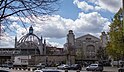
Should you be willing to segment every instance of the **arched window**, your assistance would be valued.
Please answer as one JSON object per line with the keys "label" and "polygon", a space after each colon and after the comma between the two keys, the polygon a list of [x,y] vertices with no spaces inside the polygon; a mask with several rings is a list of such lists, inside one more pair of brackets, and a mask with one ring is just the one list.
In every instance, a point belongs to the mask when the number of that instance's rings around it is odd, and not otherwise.
{"label": "arched window", "polygon": [[95,52],[95,46],[91,45],[88,45],[86,48],[86,52]]}

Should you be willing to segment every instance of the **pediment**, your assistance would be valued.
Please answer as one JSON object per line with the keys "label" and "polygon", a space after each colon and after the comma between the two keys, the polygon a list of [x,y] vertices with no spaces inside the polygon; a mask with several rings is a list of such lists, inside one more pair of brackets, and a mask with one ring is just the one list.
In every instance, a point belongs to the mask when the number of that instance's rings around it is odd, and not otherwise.
{"label": "pediment", "polygon": [[96,41],[100,41],[100,39],[90,34],[86,34],[86,35],[81,36],[75,39],[78,40],[85,40],[90,39]]}

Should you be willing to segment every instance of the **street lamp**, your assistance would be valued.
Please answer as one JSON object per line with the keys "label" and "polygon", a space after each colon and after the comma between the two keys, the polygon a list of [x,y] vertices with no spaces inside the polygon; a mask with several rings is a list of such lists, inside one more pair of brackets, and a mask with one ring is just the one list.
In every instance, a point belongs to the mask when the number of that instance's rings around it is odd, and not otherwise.
{"label": "street lamp", "polygon": [[45,58],[46,56],[45,62],[46,67],[48,64],[48,56],[46,54]]}

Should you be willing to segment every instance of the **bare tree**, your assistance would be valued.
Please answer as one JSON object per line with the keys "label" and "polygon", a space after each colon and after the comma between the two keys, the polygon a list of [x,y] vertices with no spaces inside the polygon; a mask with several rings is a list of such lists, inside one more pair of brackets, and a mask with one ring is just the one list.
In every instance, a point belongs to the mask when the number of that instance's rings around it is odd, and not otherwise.
{"label": "bare tree", "polygon": [[[59,0],[0,0],[0,24],[2,24],[4,26],[9,29],[10,24],[11,26],[11,21],[7,18],[12,16],[15,17],[24,17],[28,18],[29,16],[29,20],[33,21],[32,20],[34,19],[32,19],[33,17],[31,16],[39,17],[37,16],[47,15],[52,13],[58,10],[59,6]],[[24,23],[22,23],[25,28],[26,28]],[[20,20],[22,19],[20,18],[19,18]]]}

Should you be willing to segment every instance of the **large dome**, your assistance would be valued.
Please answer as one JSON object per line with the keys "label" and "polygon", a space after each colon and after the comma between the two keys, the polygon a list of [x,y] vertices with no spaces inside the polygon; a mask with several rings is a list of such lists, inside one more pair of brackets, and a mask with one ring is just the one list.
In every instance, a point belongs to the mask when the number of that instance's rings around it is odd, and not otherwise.
{"label": "large dome", "polygon": [[23,54],[34,54],[32,53],[37,54],[42,54],[43,52],[43,47],[42,40],[42,36],[41,39],[37,36],[34,34],[33,33],[33,29],[32,25],[29,29],[29,33],[27,33],[27,34],[20,38],[18,42],[16,40],[15,48],[20,50],[20,53]]}
{"label": "large dome", "polygon": [[[38,36],[37,37],[34,33],[33,35],[33,29],[32,25],[29,29],[29,33],[20,38],[20,39],[17,43],[17,48],[25,48],[29,47],[27,48],[31,47],[29,48],[34,48],[38,47],[38,46],[41,42],[41,41]],[[36,46],[37,47],[35,47],[35,46]]]}

